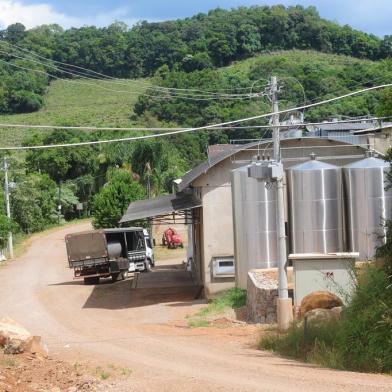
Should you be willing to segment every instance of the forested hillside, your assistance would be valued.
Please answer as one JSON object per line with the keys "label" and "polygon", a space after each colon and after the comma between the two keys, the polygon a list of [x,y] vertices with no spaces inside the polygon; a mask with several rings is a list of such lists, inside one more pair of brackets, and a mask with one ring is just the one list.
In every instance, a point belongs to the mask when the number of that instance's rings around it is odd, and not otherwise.
{"label": "forested hillside", "polygon": [[[33,64],[25,59],[15,46],[34,51],[46,58],[88,68],[107,75],[123,78],[132,78],[151,75],[159,68],[164,65],[173,70],[188,72],[224,66],[233,61],[272,51],[294,49],[307,49],[375,60],[387,58],[392,55],[392,36],[387,36],[383,39],[322,19],[314,7],[255,6],[249,8],[243,7],[229,11],[218,9],[186,19],[155,23],[141,22],[131,28],[122,23],[115,23],[106,28],[86,27],[64,30],[58,25],[42,26],[27,31],[22,24],[15,24],[0,32],[0,113],[36,111],[42,104],[40,97],[48,80],[48,76],[41,73],[33,75],[26,70]],[[36,62],[33,67],[40,70],[44,69],[55,76],[71,77],[70,73],[62,73]],[[18,84],[8,76],[18,70]]]}
{"label": "forested hillside", "polygon": [[[199,92],[194,92],[193,99],[184,99],[180,96],[169,99],[158,99],[147,96],[154,90],[146,90],[146,96],[140,96],[135,106],[135,113],[146,118],[155,118],[161,121],[193,126],[201,126],[209,123],[229,121],[236,118],[253,116],[261,112],[269,112],[270,103],[265,96],[247,96],[243,93],[258,93],[263,92],[272,73],[277,76],[282,90],[280,96],[281,108],[288,108],[344,94],[360,88],[386,83],[392,79],[392,60],[375,61],[361,60],[346,56],[341,56],[309,51],[285,51],[256,57],[235,63],[229,67],[189,72],[178,70],[170,70],[163,66],[157,73],[155,83],[168,88],[184,89],[188,91],[225,91],[242,96],[228,98],[197,100]],[[322,121],[332,116],[355,116],[372,115],[379,111],[381,94],[368,93],[309,110],[305,113],[307,121]],[[209,143],[227,142],[228,138],[259,137],[260,132],[256,130],[244,131],[237,130],[226,132],[209,132]],[[168,92],[161,92],[160,97],[166,97]]]}
{"label": "forested hillside", "polygon": [[[44,26],[26,31],[22,25],[16,23],[0,33],[0,122],[7,123],[36,125],[130,127],[179,127],[198,126],[253,116],[270,110],[270,103],[263,93],[271,75],[277,75],[281,89],[279,96],[281,109],[331,97],[364,87],[389,82],[392,76],[391,37],[379,38],[321,19],[314,8],[276,6],[243,8],[230,11],[216,10],[183,20],[157,23],[143,22],[129,29],[119,22],[106,28],[86,27],[64,31],[58,26]],[[146,198],[147,183],[152,196],[171,191],[172,181],[206,158],[207,145],[227,141],[231,138],[262,137],[267,134],[251,128],[191,133],[154,140],[13,153],[10,157],[10,177],[17,185],[12,191],[12,223],[4,218],[4,212],[0,209],[0,233],[6,233],[11,225],[23,232],[38,231],[58,221],[58,204],[62,205],[60,218],[71,219],[79,216],[74,204],[84,203],[84,213],[93,212],[98,219],[97,225],[116,225],[122,212],[132,198]],[[19,145],[62,144],[140,135],[143,131],[106,131],[22,129],[2,127],[0,131],[1,146]],[[305,112],[306,120],[324,120],[329,116],[354,116],[380,114],[392,114],[390,92],[368,93]],[[246,125],[261,125],[260,120]],[[149,78],[130,79],[142,76]]]}

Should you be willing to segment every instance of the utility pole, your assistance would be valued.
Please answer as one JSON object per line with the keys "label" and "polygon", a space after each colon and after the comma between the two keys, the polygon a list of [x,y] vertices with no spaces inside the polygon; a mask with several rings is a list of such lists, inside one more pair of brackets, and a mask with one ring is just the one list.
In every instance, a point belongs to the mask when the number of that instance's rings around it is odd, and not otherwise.
{"label": "utility pole", "polygon": [[[279,276],[278,283],[278,295],[277,308],[278,328],[281,330],[287,330],[293,318],[292,300],[288,295],[287,262],[285,223],[285,212],[284,193],[283,174],[276,178],[277,194],[277,225],[278,247],[278,272]],[[279,132],[279,116],[278,89],[277,76],[271,76],[271,95],[273,118],[272,116],[273,134],[273,142],[274,160],[281,165],[280,135]]]}
{"label": "utility pole", "polygon": [[63,181],[59,180],[58,193],[58,205],[57,209],[58,209],[57,213],[58,217],[58,225],[60,225],[61,217],[61,212],[62,208],[61,201],[61,190],[62,182]]}
{"label": "utility pole", "polygon": [[[6,213],[8,218],[11,219],[10,198],[9,190],[8,173],[8,166],[7,157],[4,157],[4,187],[5,193]],[[8,232],[8,249],[10,258],[14,258],[13,245],[13,237],[12,232]]]}

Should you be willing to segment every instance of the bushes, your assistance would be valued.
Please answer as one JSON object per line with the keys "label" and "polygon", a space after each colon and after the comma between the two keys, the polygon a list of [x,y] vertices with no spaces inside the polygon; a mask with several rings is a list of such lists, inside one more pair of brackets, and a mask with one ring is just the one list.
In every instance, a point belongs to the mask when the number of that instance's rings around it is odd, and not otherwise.
{"label": "bushes", "polygon": [[16,187],[12,192],[12,217],[18,224],[20,229],[26,233],[30,233],[40,231],[57,222],[57,188],[55,182],[50,179],[48,175],[36,173],[23,177],[23,181],[18,182]]}
{"label": "bushes", "polygon": [[387,372],[392,370],[392,288],[389,284],[386,270],[373,267],[367,267],[360,279],[360,283],[350,305],[346,310],[345,315],[340,330],[341,351],[342,352],[343,367],[361,371]]}
{"label": "bushes", "polygon": [[145,190],[139,183],[134,180],[131,173],[124,169],[117,169],[112,172],[109,180],[98,194],[93,198],[93,226],[96,228],[103,228],[118,227],[119,221],[131,201],[142,199],[145,197]]}
{"label": "bushes", "polygon": [[392,288],[385,268],[378,268],[374,266],[368,266],[360,275],[357,289],[349,306],[345,309],[341,322],[319,325],[312,325],[307,328],[306,335],[302,324],[294,324],[287,333],[271,335],[261,339],[260,348],[276,351],[285,356],[334,368],[370,372],[392,372]]}

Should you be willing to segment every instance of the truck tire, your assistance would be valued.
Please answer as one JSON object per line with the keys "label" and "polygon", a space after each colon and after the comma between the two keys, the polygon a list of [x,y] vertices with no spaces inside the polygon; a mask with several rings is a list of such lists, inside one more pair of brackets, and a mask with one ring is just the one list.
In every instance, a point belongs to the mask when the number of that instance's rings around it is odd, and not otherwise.
{"label": "truck tire", "polygon": [[113,273],[112,272],[111,277],[113,283],[117,281],[119,277],[120,273]]}
{"label": "truck tire", "polygon": [[99,277],[87,277],[85,278],[84,279],[84,284],[87,285],[94,285],[99,284]]}
{"label": "truck tire", "polygon": [[148,258],[145,263],[145,268],[143,272],[147,273],[150,272],[151,272],[151,266],[150,261]]}

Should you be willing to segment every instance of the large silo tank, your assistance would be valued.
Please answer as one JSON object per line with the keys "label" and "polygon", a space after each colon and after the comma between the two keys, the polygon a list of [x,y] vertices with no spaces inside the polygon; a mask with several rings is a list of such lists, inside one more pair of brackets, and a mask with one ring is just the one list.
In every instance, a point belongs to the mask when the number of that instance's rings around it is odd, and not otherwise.
{"label": "large silo tank", "polygon": [[248,270],[257,268],[260,269],[277,267],[277,250],[276,211],[276,186],[266,187],[266,183],[257,179],[248,177],[248,166],[232,171],[232,193],[236,271],[236,280],[237,286],[246,289]]}
{"label": "large silo tank", "polygon": [[289,211],[290,239],[291,253],[332,253],[345,251],[344,206],[342,183],[342,171],[339,167],[323,162],[317,161],[315,155],[311,154],[311,160],[295,166],[287,170],[287,176]]}
{"label": "large silo tank", "polygon": [[375,253],[376,248],[384,243],[385,238],[385,220],[391,219],[392,215],[392,190],[385,190],[386,172],[390,169],[390,165],[384,161],[374,157],[369,151],[366,158],[348,165],[343,168],[343,174],[345,193],[347,205],[346,211],[348,236],[348,246],[350,251],[360,252],[360,259],[365,260],[372,259]]}

